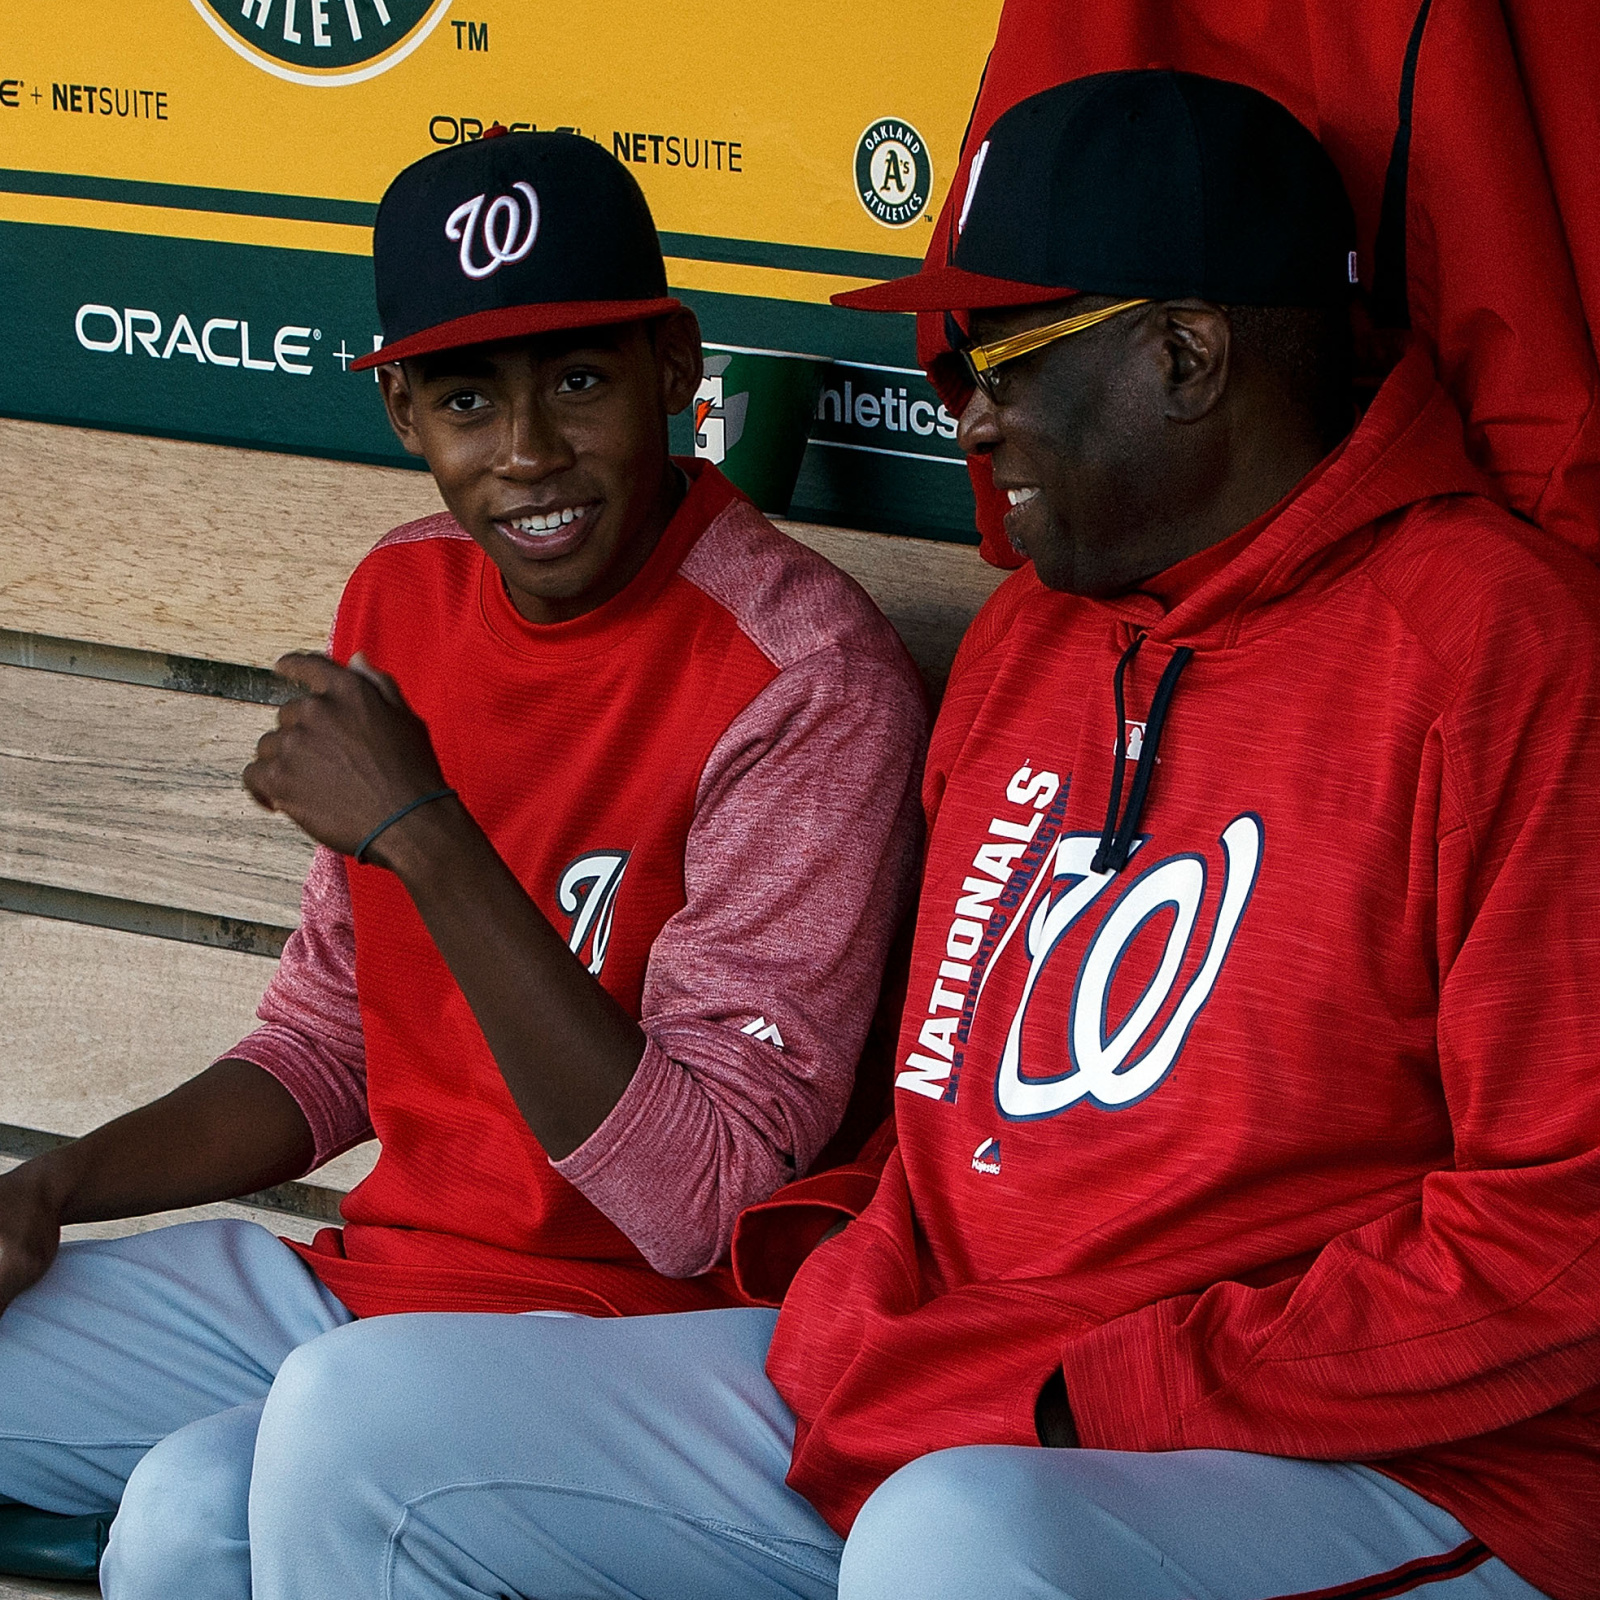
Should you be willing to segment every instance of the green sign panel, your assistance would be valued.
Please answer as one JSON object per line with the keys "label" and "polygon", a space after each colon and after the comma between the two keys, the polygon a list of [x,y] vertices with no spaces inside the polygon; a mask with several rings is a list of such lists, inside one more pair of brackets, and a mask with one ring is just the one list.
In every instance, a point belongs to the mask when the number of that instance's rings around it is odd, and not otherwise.
{"label": "green sign panel", "polygon": [[[373,375],[348,369],[377,339],[369,258],[22,223],[0,223],[0,348],[0,412],[16,416],[415,467],[389,430]],[[811,437],[789,512],[798,518],[964,542],[974,539],[970,488],[950,417],[914,364],[908,319],[878,318],[793,302],[684,290],[709,342],[742,349],[814,351],[844,346],[863,359],[824,363]],[[696,451],[692,414],[675,419],[673,446],[685,455]]]}

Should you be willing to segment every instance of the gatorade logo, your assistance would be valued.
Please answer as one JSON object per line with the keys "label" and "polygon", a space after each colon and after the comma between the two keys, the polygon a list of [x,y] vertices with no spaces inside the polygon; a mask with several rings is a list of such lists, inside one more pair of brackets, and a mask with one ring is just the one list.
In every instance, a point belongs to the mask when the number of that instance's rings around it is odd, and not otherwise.
{"label": "gatorade logo", "polygon": [[197,12],[230,48],[262,70],[287,81],[316,86],[336,86],[364,81],[378,75],[404,59],[433,32],[449,8],[451,0],[192,0]]}
{"label": "gatorade logo", "polygon": [[861,136],[856,149],[854,165],[856,194],[869,214],[882,225],[899,228],[916,221],[928,208],[933,182],[931,160],[925,142],[913,127],[900,119],[886,118],[873,123]]}
{"label": "gatorade logo", "polygon": [[694,452],[697,457],[720,465],[743,437],[750,396],[747,390],[728,396],[724,391],[724,377],[731,360],[729,353],[705,356],[702,381],[696,394],[694,405]]}

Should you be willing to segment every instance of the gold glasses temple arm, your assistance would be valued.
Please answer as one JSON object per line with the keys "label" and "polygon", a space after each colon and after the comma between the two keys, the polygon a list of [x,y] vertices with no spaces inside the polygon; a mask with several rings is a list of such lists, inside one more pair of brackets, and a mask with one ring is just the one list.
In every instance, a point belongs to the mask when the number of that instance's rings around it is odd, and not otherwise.
{"label": "gold glasses temple arm", "polygon": [[989,344],[969,346],[966,353],[974,369],[981,372],[1008,361],[1018,358],[1057,340],[1086,329],[1134,307],[1149,303],[1147,297],[1120,301],[1094,311],[1084,313]]}

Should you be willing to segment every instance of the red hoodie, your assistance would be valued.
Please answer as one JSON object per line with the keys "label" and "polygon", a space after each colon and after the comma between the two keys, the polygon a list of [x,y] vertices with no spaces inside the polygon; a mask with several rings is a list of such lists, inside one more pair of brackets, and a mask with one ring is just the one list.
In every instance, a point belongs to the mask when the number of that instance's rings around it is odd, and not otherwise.
{"label": "red hoodie", "polygon": [[[1530,1582],[1562,1600],[1600,1593],[1600,1016],[1593,973],[1600,964],[1600,579],[1585,560],[1492,505],[1463,452],[1459,417],[1419,351],[1398,368],[1338,458],[1232,561],[1167,611],[1149,595],[1097,602],[1047,591],[1027,567],[998,590],[964,642],[930,749],[924,796],[932,827],[897,1079],[898,1147],[860,1221],[808,1257],[785,1303],[767,1370],[800,1420],[790,1481],[844,1531],[876,1484],[910,1459],[948,1445],[1034,1442],[1035,1396],[1060,1366],[1084,1446],[1131,1450],[1217,1448],[1370,1463],[1449,1510]],[[1096,872],[1117,754],[1112,675],[1142,633],[1126,674],[1126,811],[1142,740],[1160,754],[1125,869]],[[1171,703],[1160,737],[1150,705],[1166,675]]]}

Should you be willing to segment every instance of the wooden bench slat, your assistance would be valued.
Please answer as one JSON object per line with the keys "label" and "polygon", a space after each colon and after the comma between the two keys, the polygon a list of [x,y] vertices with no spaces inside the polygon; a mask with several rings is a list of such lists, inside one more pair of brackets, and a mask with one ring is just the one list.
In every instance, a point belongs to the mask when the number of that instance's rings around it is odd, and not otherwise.
{"label": "wooden bench slat", "polygon": [[106,645],[0,628],[0,665],[17,666],[267,705],[282,705],[294,696],[295,688],[269,669],[150,651],[124,646]]}
{"label": "wooden bench slat", "polygon": [[0,667],[0,876],[285,927],[297,923],[300,888],[312,846],[288,820],[261,811],[241,788],[240,773],[275,714],[266,707],[13,667]]}
{"label": "wooden bench slat", "polygon": [[[160,1096],[199,1071],[255,1027],[254,1009],[275,965],[265,958],[44,918],[0,913],[0,1122],[74,1136]],[[371,1168],[375,1146],[342,1156],[317,1173],[317,1184],[347,1190]]]}
{"label": "wooden bench slat", "polygon": [[0,627],[264,667],[289,648],[321,649],[344,580],[366,550],[392,526],[441,509],[437,492],[428,474],[36,423],[0,419],[0,574]]}
{"label": "wooden bench slat", "polygon": [[0,1072],[0,1122],[67,1135],[80,1135],[110,1118],[160,1096],[200,1070],[254,1027],[254,1009],[275,965],[264,958],[37,917],[0,912],[0,1030],[7,1070]]}
{"label": "wooden bench slat", "polygon": [[[433,482],[426,473],[0,419],[0,616],[0,628],[264,667],[288,649],[322,649],[343,582],[364,553],[390,528],[442,508]],[[962,630],[1001,578],[972,548],[791,522],[787,529],[856,577],[895,623],[930,682],[942,685]]]}

